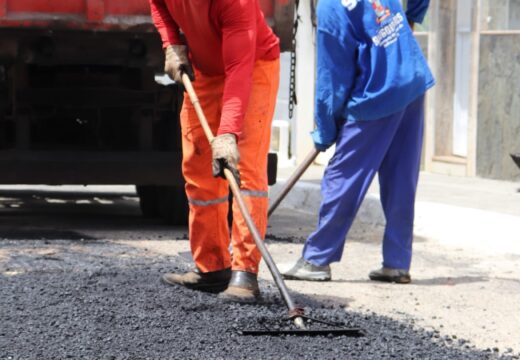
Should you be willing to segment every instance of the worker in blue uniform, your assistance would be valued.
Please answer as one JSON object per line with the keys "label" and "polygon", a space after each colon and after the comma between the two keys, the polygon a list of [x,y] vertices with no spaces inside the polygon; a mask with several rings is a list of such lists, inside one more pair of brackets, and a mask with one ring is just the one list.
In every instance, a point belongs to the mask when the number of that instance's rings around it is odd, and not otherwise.
{"label": "worker in blue uniform", "polygon": [[381,268],[370,273],[370,280],[405,283],[411,282],[409,270],[411,265],[415,196],[419,173],[424,123],[424,94],[434,83],[434,79],[412,31],[413,24],[422,22],[430,0],[408,0],[406,13],[398,0],[319,0],[317,10],[317,76],[315,106],[316,128],[312,135],[316,148],[322,152],[336,143],[335,152],[326,169],[322,182],[322,200],[317,228],[306,241],[301,259],[283,275],[287,279],[326,281],[331,279],[330,263],[340,261],[348,231],[374,177],[378,173],[380,188],[380,197],[386,220],[383,244],[383,263]]}

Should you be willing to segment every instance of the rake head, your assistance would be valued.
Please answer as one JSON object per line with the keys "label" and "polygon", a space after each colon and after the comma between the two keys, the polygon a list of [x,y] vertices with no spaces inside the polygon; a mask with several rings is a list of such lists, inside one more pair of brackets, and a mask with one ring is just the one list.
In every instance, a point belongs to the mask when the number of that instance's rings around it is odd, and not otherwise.
{"label": "rake head", "polygon": [[[345,327],[345,324],[331,322],[306,316],[301,313],[287,317],[281,320],[267,319],[261,319],[258,328],[240,330],[239,334],[246,336],[281,336],[285,335],[296,336],[310,336],[337,337],[341,336],[354,337],[361,337],[366,335],[360,328],[352,327]],[[304,325],[303,328],[295,323],[295,319],[301,319]]]}

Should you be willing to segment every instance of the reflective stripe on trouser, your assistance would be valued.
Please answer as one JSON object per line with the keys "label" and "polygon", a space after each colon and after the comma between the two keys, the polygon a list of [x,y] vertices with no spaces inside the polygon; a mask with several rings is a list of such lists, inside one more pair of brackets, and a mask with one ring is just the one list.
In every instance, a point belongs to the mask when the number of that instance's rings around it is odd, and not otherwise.
{"label": "reflective stripe on trouser", "polygon": [[318,229],[307,238],[302,257],[316,265],[326,265],[340,260],[348,231],[371,183],[376,173],[379,172],[380,196],[386,220],[385,232],[383,242],[383,265],[390,268],[409,269],[411,263],[415,196],[420,165],[424,118],[424,97],[422,96],[402,111],[379,120],[370,121],[348,122],[341,127],[336,146],[336,150],[326,169],[322,183],[322,201],[319,212]]}
{"label": "reflective stripe on trouser", "polygon": [[[190,205],[189,228],[190,245],[195,264],[203,272],[220,270],[231,266],[235,270],[257,272],[261,256],[238,208],[234,203],[232,234],[233,260],[229,252],[230,235],[227,222],[228,203],[227,199],[229,190],[226,180],[212,177],[211,156],[211,148],[204,134],[194,109],[189,99],[185,96],[181,117],[183,156],[183,174],[186,181],[186,190]],[[254,68],[252,91],[244,122],[242,135],[238,143],[241,158],[239,165],[242,193],[245,202],[263,239],[267,226],[268,191],[267,176],[267,156],[269,149],[272,119],[275,106],[279,80],[279,60],[273,61],[257,61]],[[224,76],[206,76],[195,70],[196,80],[193,85],[213,133],[217,133],[221,115]]]}

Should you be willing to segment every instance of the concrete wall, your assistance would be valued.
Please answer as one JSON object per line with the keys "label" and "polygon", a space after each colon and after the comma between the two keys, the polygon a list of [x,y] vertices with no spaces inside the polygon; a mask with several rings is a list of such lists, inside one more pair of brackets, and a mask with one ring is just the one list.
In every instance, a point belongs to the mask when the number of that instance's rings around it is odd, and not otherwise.
{"label": "concrete wall", "polygon": [[477,176],[506,180],[520,180],[520,171],[510,158],[509,153],[520,151],[520,34],[505,34],[501,35],[489,34],[482,34],[480,44],[479,84],[477,143]]}
{"label": "concrete wall", "polygon": [[520,0],[482,0],[482,11],[481,22],[482,30],[520,30]]}
{"label": "concrete wall", "polygon": [[509,14],[509,29],[512,30],[520,30],[520,0],[509,0],[511,1],[510,5]]}
{"label": "concrete wall", "polygon": [[481,18],[482,22],[482,30],[502,30],[508,27],[509,18],[508,14],[509,6],[509,0],[482,0],[482,14]]}

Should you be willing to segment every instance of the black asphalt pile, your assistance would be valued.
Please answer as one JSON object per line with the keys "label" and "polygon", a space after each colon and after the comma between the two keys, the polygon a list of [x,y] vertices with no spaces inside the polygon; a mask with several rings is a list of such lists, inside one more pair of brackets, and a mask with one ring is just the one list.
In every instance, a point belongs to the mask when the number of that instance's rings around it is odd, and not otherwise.
{"label": "black asphalt pile", "polygon": [[[372,313],[366,314],[353,313],[341,307],[322,304],[310,298],[296,294],[297,299],[313,317],[363,328],[367,336],[360,338],[338,337],[253,337],[240,335],[240,330],[247,326],[282,326],[286,311],[272,283],[261,283],[265,301],[260,305],[239,305],[220,302],[217,296],[164,285],[159,280],[160,274],[170,270],[184,270],[189,266],[183,258],[146,255],[143,251],[115,244],[91,242],[72,246],[63,243],[46,256],[32,248],[35,242],[0,242],[0,248],[5,244],[15,256],[11,259],[0,263],[0,359],[63,359],[70,358],[93,359],[391,359],[491,359],[500,357],[497,352],[479,352],[466,342],[457,339],[440,337],[436,331],[425,331]],[[35,251],[21,251],[21,247],[26,247]]]}

